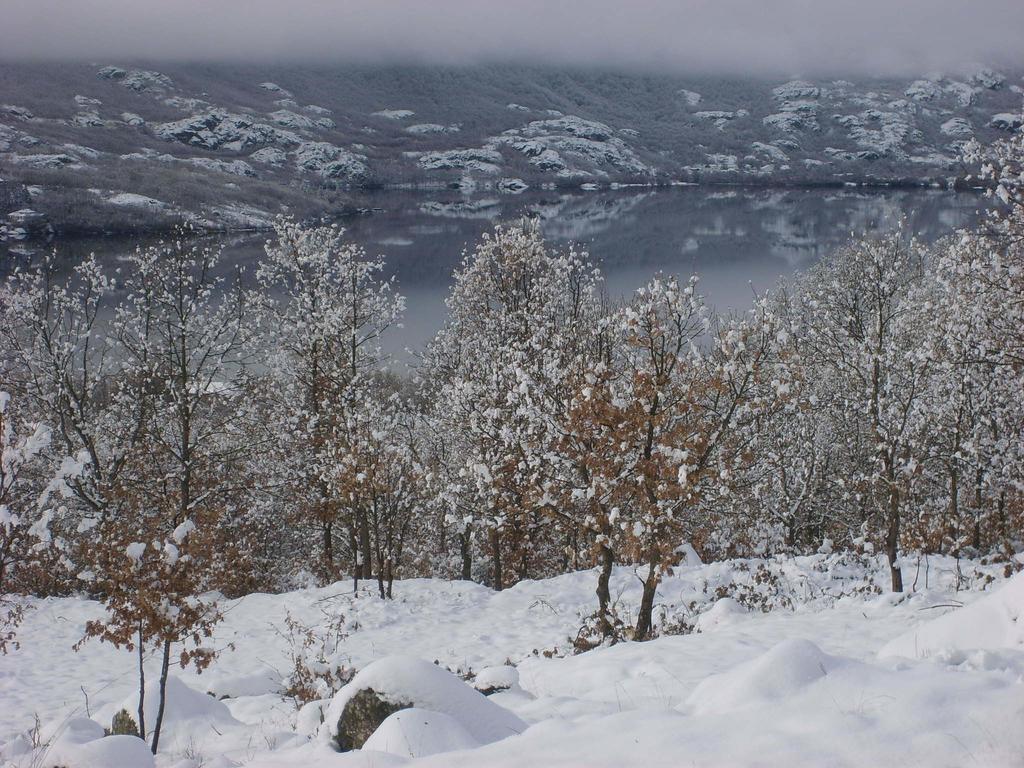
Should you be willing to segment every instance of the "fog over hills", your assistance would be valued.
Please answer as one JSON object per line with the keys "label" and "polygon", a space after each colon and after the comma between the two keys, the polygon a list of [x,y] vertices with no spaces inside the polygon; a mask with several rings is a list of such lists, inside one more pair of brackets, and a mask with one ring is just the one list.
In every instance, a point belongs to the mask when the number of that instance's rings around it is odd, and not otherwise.
{"label": "fog over hills", "polygon": [[528,188],[715,182],[754,184],[833,183],[946,183],[960,172],[958,154],[967,139],[992,140],[1019,125],[1024,82],[1018,72],[976,66],[918,77],[837,79],[700,76],[516,65],[188,64],[130,65],[101,61],[92,63],[5,63],[0,70],[0,200],[6,212],[27,207],[43,212],[58,231],[128,231],[158,229],[183,217],[211,230],[260,228],[282,211],[302,217],[342,211],[360,205],[360,190],[393,186],[513,195]]}

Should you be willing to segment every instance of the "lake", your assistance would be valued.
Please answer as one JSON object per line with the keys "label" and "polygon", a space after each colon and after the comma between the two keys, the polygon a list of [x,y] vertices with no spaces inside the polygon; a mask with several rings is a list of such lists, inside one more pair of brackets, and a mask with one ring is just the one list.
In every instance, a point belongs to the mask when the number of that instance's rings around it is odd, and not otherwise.
{"label": "lake", "polygon": [[[905,216],[908,229],[923,240],[934,240],[976,220],[986,199],[974,193],[914,189],[754,188],[706,186],[577,193],[537,191],[520,195],[462,196],[457,193],[430,195],[389,191],[360,197],[356,203],[368,212],[339,221],[370,254],[382,254],[408,300],[404,327],[393,331],[385,346],[400,358],[407,359],[406,349],[420,349],[445,320],[444,300],[462,253],[496,222],[526,215],[541,217],[544,234],[559,247],[573,241],[588,251],[605,274],[612,298],[627,296],[657,271],[685,276],[698,272],[702,291],[720,311],[748,306],[753,292],[762,292],[796,271],[806,268],[857,234],[891,229]],[[137,242],[126,238],[61,239],[53,243],[69,265],[91,250],[105,262],[116,263]],[[225,236],[227,259],[253,270],[268,234]],[[0,244],[8,253],[0,273],[14,264],[30,262],[46,245],[30,241]]]}

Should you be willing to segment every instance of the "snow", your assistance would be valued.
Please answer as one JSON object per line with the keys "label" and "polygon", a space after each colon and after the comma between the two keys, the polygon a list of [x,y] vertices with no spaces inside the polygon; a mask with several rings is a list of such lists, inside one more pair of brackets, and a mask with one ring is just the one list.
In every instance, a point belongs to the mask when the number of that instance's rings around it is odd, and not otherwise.
{"label": "snow", "polygon": [[371,689],[393,703],[405,702],[452,717],[479,743],[490,743],[524,731],[527,725],[515,715],[484,696],[446,670],[427,661],[409,656],[389,656],[374,662],[361,671],[334,696],[324,715],[324,723],[320,730],[321,739],[333,738],[345,706],[352,697],[361,690]]}
{"label": "snow", "polygon": [[790,639],[780,643],[764,654],[748,662],[741,664],[726,672],[708,677],[697,686],[685,704],[695,714],[726,714],[738,710],[767,705],[794,695],[844,664],[842,659],[825,654],[812,642],[802,639]]}
{"label": "snow", "polygon": [[934,619],[892,640],[882,648],[879,655],[883,657],[898,656],[910,658],[924,658],[946,652],[979,650],[1000,651],[1010,650],[1024,652],[1024,572],[1017,575],[996,591],[970,605]]}
{"label": "snow", "polygon": [[685,89],[679,89],[677,92],[684,100],[688,106],[696,106],[701,102],[702,98],[701,94],[691,90]]}
{"label": "snow", "polygon": [[374,112],[371,115],[392,120],[403,120],[411,117],[415,115],[415,112],[407,109],[386,109]]}
{"label": "snow", "polygon": [[482,691],[513,689],[519,687],[519,674],[515,667],[506,665],[486,667],[479,671],[473,681],[473,685],[477,690]]}
{"label": "snow", "polygon": [[47,753],[38,768],[152,768],[156,765],[154,757],[145,742],[135,736],[115,735],[77,744],[59,743]]}
{"label": "snow", "polygon": [[409,708],[395,713],[387,718],[364,744],[363,750],[384,752],[407,757],[419,757],[463,749],[471,749],[481,745],[458,720],[446,714],[418,708]]}
{"label": "snow", "polygon": [[[422,579],[397,581],[392,602],[374,598],[371,586],[354,595],[351,581],[279,595],[255,594],[221,602],[226,617],[209,642],[223,653],[203,675],[172,665],[166,727],[157,764],[162,768],[249,766],[256,768],[326,768],[330,766],[620,766],[636,764],[639,754],[645,766],[860,766],[872,764],[1017,766],[1024,751],[1024,649],[1020,642],[1024,576],[1004,581],[1001,566],[933,556],[915,591],[899,598],[867,588],[888,578],[884,558],[858,560],[842,553],[805,557],[687,564],[666,577],[657,594],[656,624],[683,617],[697,630],[644,643],[625,642],[574,656],[569,649],[584,616],[594,610],[595,570],[522,583],[499,593],[469,582]],[[73,653],[87,621],[101,617],[101,605],[78,597],[25,600],[29,610],[19,633],[23,646],[0,660],[0,767],[44,765],[27,734],[38,712],[49,740],[79,740],[68,767],[153,766],[143,743],[130,737],[100,737],[86,712],[101,726],[120,708],[137,707],[135,654],[92,641]],[[360,672],[331,702],[315,702],[301,710],[280,692],[280,680],[291,670],[288,646],[281,634],[287,612],[309,626],[323,621],[324,612],[344,615],[349,631],[337,658]],[[363,750],[339,755],[330,744],[331,723],[345,697],[364,684],[416,704],[385,722]],[[619,614],[629,621],[640,600],[640,583],[633,568],[616,567],[610,587]],[[483,683],[519,683],[485,698],[445,668]],[[148,710],[159,659],[147,658]],[[768,587],[761,566],[778,578]],[[958,567],[966,579],[957,591]]]}

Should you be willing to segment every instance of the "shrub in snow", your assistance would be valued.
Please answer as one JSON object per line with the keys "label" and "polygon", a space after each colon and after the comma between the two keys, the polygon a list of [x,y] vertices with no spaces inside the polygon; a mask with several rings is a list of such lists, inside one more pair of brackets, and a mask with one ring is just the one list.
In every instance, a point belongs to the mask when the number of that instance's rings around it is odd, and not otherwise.
{"label": "shrub in snow", "polygon": [[481,743],[489,743],[523,731],[527,727],[517,716],[491,701],[449,672],[433,664],[413,657],[393,656],[376,661],[361,671],[333,699],[327,710],[321,732],[328,738],[333,738],[342,751],[361,748],[374,731],[390,716],[396,712],[414,707],[448,715],[458,721],[474,739]]}
{"label": "shrub in snow", "polygon": [[363,749],[385,752],[406,757],[420,757],[445,752],[478,747],[480,744],[459,721],[447,714],[416,708],[409,708],[392,713],[363,744]]}
{"label": "shrub in snow", "polygon": [[697,686],[687,700],[688,706],[695,715],[721,714],[766,704],[791,696],[829,674],[833,670],[849,662],[843,659],[826,654],[812,642],[802,639],[789,639],[780,643],[767,652],[726,672],[708,677]]}

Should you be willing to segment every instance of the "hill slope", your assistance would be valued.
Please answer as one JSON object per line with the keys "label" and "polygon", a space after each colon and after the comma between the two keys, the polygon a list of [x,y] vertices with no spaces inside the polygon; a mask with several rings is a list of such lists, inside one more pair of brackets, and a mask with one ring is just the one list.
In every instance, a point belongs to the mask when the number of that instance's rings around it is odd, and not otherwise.
{"label": "hill slope", "polygon": [[[1019,125],[1024,80],[983,68],[913,80],[760,80],[553,70],[518,66],[439,67],[327,67],[208,65],[125,66],[97,64],[4,64],[0,78],[0,214],[28,207],[43,212],[58,229],[101,231],[155,229],[185,217],[210,230],[260,228],[282,210],[309,217],[359,204],[358,190],[387,186],[518,192],[528,187],[715,181],[741,183],[924,183],[945,181],[956,173],[959,148],[973,136],[986,142]],[[8,228],[33,224],[23,218]]]}

